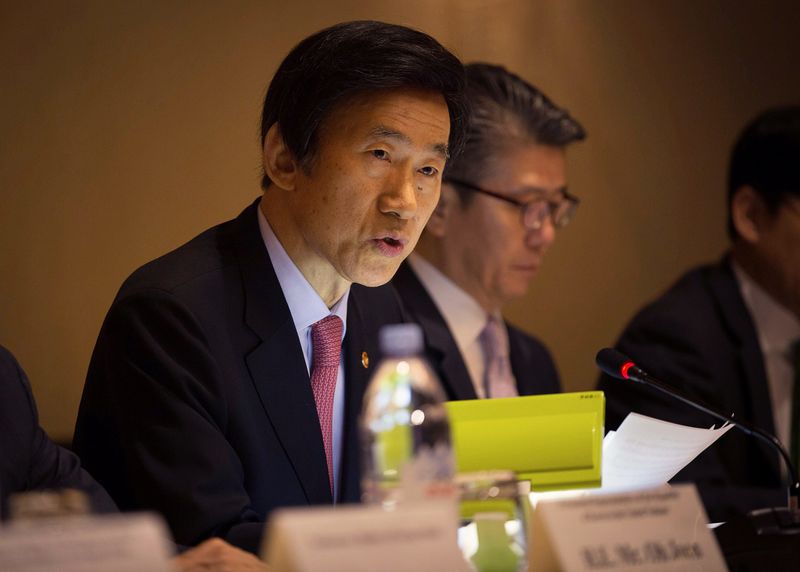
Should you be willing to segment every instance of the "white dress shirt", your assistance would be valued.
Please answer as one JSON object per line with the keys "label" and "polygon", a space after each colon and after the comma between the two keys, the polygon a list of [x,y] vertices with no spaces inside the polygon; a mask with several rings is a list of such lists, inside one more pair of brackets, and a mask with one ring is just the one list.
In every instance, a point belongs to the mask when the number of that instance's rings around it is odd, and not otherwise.
{"label": "white dress shirt", "polygon": [[[295,265],[274,233],[260,207],[258,213],[259,228],[292,317],[310,376],[312,357],[311,325],[331,314],[339,316],[343,322],[342,341],[346,333],[349,288],[330,310],[326,304]],[[344,409],[344,368],[342,355],[340,360],[334,397],[332,432],[333,432],[333,475],[334,487],[333,496],[335,501],[339,488],[339,473],[341,457]]]}
{"label": "white dress shirt", "polygon": [[800,320],[768,294],[737,263],[732,264],[745,303],[754,321],[765,365],[776,433],[782,444],[789,447],[793,387],[794,383],[794,365],[791,353],[794,342],[800,339]]}
{"label": "white dress shirt", "polygon": [[[413,252],[408,258],[408,262],[440,311],[454,339],[463,359],[478,398],[486,398],[486,393],[483,382],[486,368],[484,351],[480,339],[480,335],[488,320],[489,314],[480,306],[476,300],[420,255]],[[500,333],[506,337],[506,347],[508,344],[506,328],[502,328]],[[504,324],[503,319],[499,312],[495,316]]]}

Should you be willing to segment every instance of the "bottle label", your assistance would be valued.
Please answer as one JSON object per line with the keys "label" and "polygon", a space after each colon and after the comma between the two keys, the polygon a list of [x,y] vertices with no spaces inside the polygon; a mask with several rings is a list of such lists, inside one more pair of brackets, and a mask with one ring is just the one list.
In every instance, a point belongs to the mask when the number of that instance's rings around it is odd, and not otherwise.
{"label": "bottle label", "polygon": [[400,489],[404,500],[420,500],[432,498],[449,498],[455,496],[455,486],[452,481],[452,476],[454,472],[454,462],[451,448],[446,444],[438,443],[433,446],[422,445],[417,450],[416,456],[410,459],[403,465],[400,477]]}

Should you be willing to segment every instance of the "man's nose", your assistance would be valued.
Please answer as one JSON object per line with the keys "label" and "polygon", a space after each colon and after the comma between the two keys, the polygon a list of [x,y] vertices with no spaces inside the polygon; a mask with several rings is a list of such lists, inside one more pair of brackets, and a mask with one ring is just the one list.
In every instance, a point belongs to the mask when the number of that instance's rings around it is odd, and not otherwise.
{"label": "man's nose", "polygon": [[540,228],[534,230],[530,229],[526,231],[526,244],[531,247],[549,247],[554,241],[556,234],[556,229],[550,214],[548,214],[542,221]]}
{"label": "man's nose", "polygon": [[409,174],[399,174],[388,182],[388,184],[381,196],[379,207],[384,214],[389,214],[401,219],[410,219],[416,214],[417,208],[417,184],[413,173]]}

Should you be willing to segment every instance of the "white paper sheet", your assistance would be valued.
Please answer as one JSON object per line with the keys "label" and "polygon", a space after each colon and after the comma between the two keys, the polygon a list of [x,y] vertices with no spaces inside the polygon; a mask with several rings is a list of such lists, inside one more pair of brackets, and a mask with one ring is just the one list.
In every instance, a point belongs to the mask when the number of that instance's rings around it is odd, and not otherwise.
{"label": "white paper sheet", "polygon": [[611,432],[605,437],[603,445],[602,490],[636,490],[665,484],[678,472],[692,461],[698,455],[734,426],[727,424],[719,428],[702,429],[680,425],[652,418],[631,412],[626,418],[616,432]]}

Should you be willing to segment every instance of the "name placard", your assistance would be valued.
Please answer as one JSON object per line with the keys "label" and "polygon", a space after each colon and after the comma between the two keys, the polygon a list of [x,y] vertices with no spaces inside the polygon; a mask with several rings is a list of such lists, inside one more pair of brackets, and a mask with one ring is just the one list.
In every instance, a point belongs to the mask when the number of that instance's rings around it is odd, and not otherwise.
{"label": "name placard", "polygon": [[155,572],[173,572],[169,559],[173,550],[169,534],[162,520],[154,515],[146,514],[129,515],[85,516],[66,517],[0,526],[0,569],[6,572],[141,572],[145,570]]}
{"label": "name placard", "polygon": [[593,495],[576,499],[540,501],[534,513],[530,541],[529,569],[539,572],[562,571],[568,572],[679,571],[695,570],[707,572],[726,571],[726,566],[714,536],[708,528],[707,516],[694,486],[690,484],[660,487],[635,493]]}
{"label": "name placard", "polygon": [[266,536],[261,555],[274,570],[294,572],[320,571],[372,572],[378,570],[385,572],[410,572],[469,571],[457,545],[457,510],[454,502],[434,501],[405,505],[390,512],[374,506],[355,506],[315,508],[282,509],[274,513],[265,532]]}

